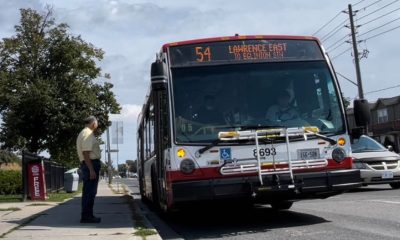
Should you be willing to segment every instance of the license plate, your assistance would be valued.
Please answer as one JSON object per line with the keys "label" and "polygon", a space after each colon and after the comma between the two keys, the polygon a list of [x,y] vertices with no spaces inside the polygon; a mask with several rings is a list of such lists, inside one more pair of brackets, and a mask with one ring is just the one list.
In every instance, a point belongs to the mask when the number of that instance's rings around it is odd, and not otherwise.
{"label": "license plate", "polygon": [[299,149],[298,152],[298,159],[304,160],[313,159],[319,159],[320,157],[319,150],[318,148],[315,148],[311,149]]}
{"label": "license plate", "polygon": [[382,174],[382,179],[393,179],[393,172],[389,171],[384,171]]}

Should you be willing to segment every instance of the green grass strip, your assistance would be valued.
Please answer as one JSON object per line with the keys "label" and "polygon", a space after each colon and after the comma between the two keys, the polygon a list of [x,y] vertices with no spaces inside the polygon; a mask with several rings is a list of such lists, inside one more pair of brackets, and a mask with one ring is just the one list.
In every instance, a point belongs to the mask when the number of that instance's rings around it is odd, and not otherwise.
{"label": "green grass strip", "polygon": [[11,207],[9,208],[0,208],[0,211],[18,211],[22,209],[15,207]]}

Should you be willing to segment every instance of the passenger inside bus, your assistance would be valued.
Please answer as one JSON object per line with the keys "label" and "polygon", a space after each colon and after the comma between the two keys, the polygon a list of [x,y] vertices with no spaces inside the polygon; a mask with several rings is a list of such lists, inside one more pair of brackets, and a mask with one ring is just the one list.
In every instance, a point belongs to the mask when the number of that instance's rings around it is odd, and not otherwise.
{"label": "passenger inside bus", "polygon": [[221,110],[217,108],[217,106],[215,101],[215,97],[212,95],[205,95],[203,100],[203,104],[196,110],[193,116],[193,120],[200,123],[205,124],[212,124],[219,125],[224,124],[225,121]]}

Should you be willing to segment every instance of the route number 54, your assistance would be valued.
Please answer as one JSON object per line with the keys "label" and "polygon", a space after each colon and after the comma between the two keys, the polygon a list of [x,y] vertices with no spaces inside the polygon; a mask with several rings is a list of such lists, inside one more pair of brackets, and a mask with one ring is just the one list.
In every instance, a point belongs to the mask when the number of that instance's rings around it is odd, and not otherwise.
{"label": "route number 54", "polygon": [[195,47],[195,50],[197,58],[197,62],[211,61],[211,54],[210,47],[202,48],[204,47]]}

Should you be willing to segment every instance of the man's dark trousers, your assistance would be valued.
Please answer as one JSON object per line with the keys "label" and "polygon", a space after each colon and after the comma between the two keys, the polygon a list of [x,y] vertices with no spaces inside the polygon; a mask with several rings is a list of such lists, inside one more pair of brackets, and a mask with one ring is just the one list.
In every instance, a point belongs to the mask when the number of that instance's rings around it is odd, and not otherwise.
{"label": "man's dark trousers", "polygon": [[93,212],[94,201],[97,193],[98,184],[100,168],[101,167],[100,160],[91,160],[94,170],[96,174],[96,179],[91,180],[90,177],[90,173],[89,169],[85,163],[86,162],[81,162],[81,167],[83,182],[82,200],[81,205],[82,203],[81,210],[81,218],[84,219],[88,219],[94,217]]}

